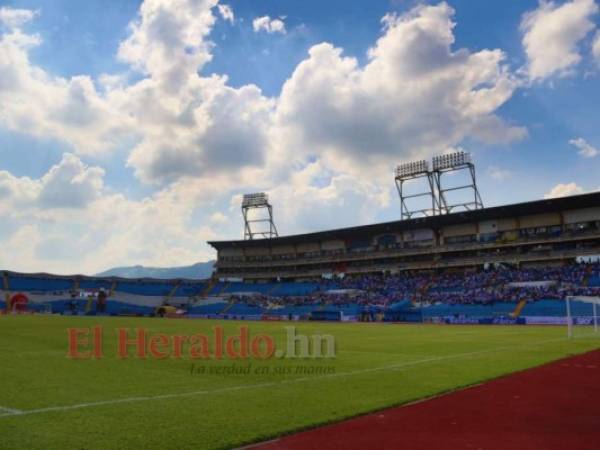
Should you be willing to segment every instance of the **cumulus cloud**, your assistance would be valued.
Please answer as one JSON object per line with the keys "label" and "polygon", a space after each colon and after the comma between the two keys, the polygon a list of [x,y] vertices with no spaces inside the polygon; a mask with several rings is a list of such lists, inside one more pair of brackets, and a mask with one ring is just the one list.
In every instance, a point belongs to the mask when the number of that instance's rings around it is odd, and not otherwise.
{"label": "cumulus cloud", "polygon": [[507,124],[494,112],[512,96],[517,84],[504,63],[505,55],[501,50],[484,50],[472,53],[465,49],[453,51],[453,9],[444,2],[437,6],[420,6],[401,16],[389,15],[384,18],[385,32],[370,50],[368,63],[362,68],[355,58],[344,56],[342,50],[327,43],[316,45],[309,50],[309,58],[300,63],[284,85],[277,109],[277,124],[298,151],[307,151],[335,161],[336,166],[371,163],[420,157],[454,146],[468,136],[486,142],[506,142],[522,138],[526,133],[525,129]]}
{"label": "cumulus cloud", "polygon": [[[196,180],[184,183],[175,183],[167,188],[139,200],[127,199],[124,195],[112,192],[103,185],[104,171],[97,167],[89,167],[74,155],[65,154],[60,162],[52,167],[40,178],[17,177],[5,171],[0,171],[0,190],[3,200],[0,204],[1,227],[3,232],[0,242],[0,266],[23,271],[51,271],[63,273],[93,273],[118,264],[150,263],[158,266],[187,264],[212,257],[206,241],[217,236],[209,224],[209,215],[206,207],[213,201],[225,202],[225,197],[219,199],[219,188],[206,180]],[[222,232],[227,232],[231,224],[221,222],[217,225]]]}
{"label": "cumulus cloud", "polygon": [[[227,86],[224,76],[204,80],[198,79],[190,82],[188,94],[176,109],[155,110],[156,117],[146,117],[140,125],[144,130],[144,139],[134,148],[129,157],[128,164],[135,169],[136,175],[145,182],[170,182],[182,177],[207,176],[221,171],[238,170],[248,166],[263,165],[267,146],[267,136],[273,102],[264,97],[256,86],[249,85],[236,89]],[[141,113],[145,107],[148,91],[138,98],[136,92],[131,96],[130,105]],[[158,91],[150,95],[158,96]]]}
{"label": "cumulus cloud", "polygon": [[3,195],[12,205],[19,209],[24,208],[52,209],[57,208],[74,208],[79,209],[84,208],[101,195],[104,186],[103,179],[105,172],[101,167],[90,167],[86,165],[75,155],[66,153],[58,164],[52,166],[44,176],[36,180],[25,177],[16,177],[6,171],[0,171],[0,191]]}
{"label": "cumulus cloud", "polygon": [[566,76],[572,73],[575,67],[582,59],[580,43],[595,27],[592,18],[599,10],[594,0],[572,0],[559,5],[551,1],[541,0],[538,8],[525,14],[521,23],[523,38],[522,42],[528,59],[527,72],[530,79],[534,81],[544,79],[553,75]]}
{"label": "cumulus cloud", "polygon": [[270,34],[274,33],[278,33],[285,34],[286,30],[284,21],[280,18],[272,18],[266,14],[265,16],[255,18],[253,21],[253,30],[256,32],[264,31]]}
{"label": "cumulus cloud", "polygon": [[78,76],[68,79],[52,76],[30,62],[29,57],[29,50],[41,43],[40,36],[24,34],[20,29],[16,28],[0,35],[0,122],[6,128],[40,137],[50,137],[69,143],[75,151],[83,153],[105,151],[113,147],[131,123],[130,119],[111,106],[108,100],[98,93],[91,78],[87,76]]}
{"label": "cumulus cloud", "polygon": [[212,11],[218,0],[154,0],[142,2],[138,19],[130,24],[131,34],[120,46],[118,53],[119,58],[161,83],[165,89],[173,92],[186,83],[187,79],[211,59],[210,42],[205,39],[209,33],[215,21]]}
{"label": "cumulus cloud", "polygon": [[39,201],[42,206],[55,208],[59,207],[68,208],[83,208],[94,200],[101,194],[103,187],[103,178],[105,173],[103,169],[99,167],[87,167],[77,156],[70,154],[65,154],[59,164],[52,167],[49,171],[40,181],[42,185],[42,189],[39,196]]}
{"label": "cumulus cloud", "polygon": [[547,199],[562,197],[581,194],[585,193],[585,190],[574,182],[569,183],[560,183],[555,186],[547,193],[543,197]]}
{"label": "cumulus cloud", "polygon": [[379,210],[389,205],[391,197],[391,184],[379,179],[372,180],[356,177],[330,169],[322,161],[316,161],[298,169],[286,181],[269,190],[270,199],[274,205],[278,227],[288,233],[294,233],[320,230],[338,226],[350,226],[373,222]]}
{"label": "cumulus cloud", "polygon": [[[18,30],[3,37],[0,53],[6,54],[0,85],[0,98],[8,106],[0,115],[0,121],[11,129],[28,129],[36,135],[53,137],[68,142],[76,153],[103,151],[135,142],[127,162],[143,182],[165,184],[183,177],[205,176],[231,170],[281,167],[287,162],[301,163],[311,153],[348,165],[360,158],[407,158],[427,152],[438,152],[469,136],[487,142],[506,142],[524,137],[525,129],[507,124],[494,112],[512,96],[517,84],[504,63],[504,54],[499,50],[483,50],[473,54],[464,48],[453,52],[453,10],[446,4],[418,7],[401,16],[386,15],[382,36],[369,52],[369,62],[361,68],[354,58],[343,56],[342,50],[324,42],[310,49],[308,58],[298,65],[278,98],[266,98],[257,86],[248,85],[233,89],[224,75],[203,76],[198,73],[211,58],[211,44],[207,37],[216,19],[212,13],[217,0],[153,0],[142,3],[138,17],[131,23],[129,36],[119,46],[118,57],[145,76],[140,80],[129,84],[123,76],[104,74],[99,81],[104,90],[97,92],[93,79],[83,76],[66,79],[52,77],[28,61],[27,45],[40,44]],[[263,27],[264,19],[255,26]]]}
{"label": "cumulus cloud", "polygon": [[569,143],[579,149],[578,154],[585,158],[594,158],[600,154],[599,150],[588,143],[582,138],[579,138],[570,140]]}
{"label": "cumulus cloud", "polygon": [[235,18],[233,10],[230,5],[224,4],[220,4],[218,5],[217,5],[219,13],[224,20],[228,21],[233,24],[235,22]]}
{"label": "cumulus cloud", "polygon": [[211,43],[206,39],[215,21],[212,11],[217,1],[178,0],[174,2],[161,1],[143,3],[138,19],[131,24],[131,34],[120,46],[119,57],[148,76],[141,81],[111,92],[111,100],[117,109],[126,111],[135,121],[135,130],[140,138],[128,158],[128,165],[133,167],[138,178],[147,183],[170,183],[182,177],[207,176],[223,171],[236,170],[263,164],[267,147],[267,134],[273,102],[262,95],[258,87],[251,85],[234,88],[227,86],[227,76],[214,75],[207,77],[199,75],[199,71],[211,58]]}
{"label": "cumulus cloud", "polygon": [[139,15],[130,25],[130,34],[119,47],[118,57],[144,75],[141,80],[131,83],[121,74],[104,74],[97,80],[103,89],[97,90],[95,80],[85,75],[68,79],[53,76],[31,63],[28,51],[41,43],[39,36],[26,34],[17,28],[0,35],[0,124],[9,129],[66,142],[76,154],[103,154],[120,147],[134,145],[128,161],[141,181],[153,183],[166,183],[182,177],[204,175],[224,170],[237,170],[244,167],[263,164],[267,145],[266,141],[273,101],[263,96],[257,86],[249,85],[237,89],[227,86],[227,76],[199,77],[198,72],[211,58],[208,35],[215,21],[212,10],[217,1],[179,0],[174,1],[155,0],[142,3]]}

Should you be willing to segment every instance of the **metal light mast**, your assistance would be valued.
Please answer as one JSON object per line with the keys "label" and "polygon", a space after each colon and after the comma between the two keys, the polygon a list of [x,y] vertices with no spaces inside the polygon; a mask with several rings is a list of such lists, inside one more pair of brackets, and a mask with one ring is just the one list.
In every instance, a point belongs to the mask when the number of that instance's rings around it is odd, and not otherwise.
{"label": "metal light mast", "polygon": [[[477,186],[475,168],[469,153],[462,151],[433,157],[431,170],[428,161],[423,160],[406,163],[397,166],[395,173],[395,182],[400,199],[401,213],[401,220],[410,219],[415,215],[430,216],[448,214],[457,209],[471,210],[483,208],[483,202]],[[442,177],[445,173],[464,171],[468,171],[470,183],[464,185],[446,187]],[[426,179],[428,184],[428,190],[406,194],[405,183],[417,179]],[[472,200],[451,203],[447,194],[451,192],[472,190]],[[406,201],[418,197],[426,197],[430,199],[432,207],[411,209]]]}
{"label": "metal light mast", "polygon": [[[466,210],[483,209],[483,202],[477,187],[476,179],[475,166],[469,153],[462,151],[433,157],[433,171],[439,200],[440,210],[442,214],[447,214],[458,208],[462,208]],[[467,171],[471,180],[469,184],[446,188],[443,186],[442,177],[445,173],[461,171]],[[472,191],[472,201],[467,201],[456,203],[450,203],[446,194],[450,192],[466,190]]]}
{"label": "metal light mast", "polygon": [[[395,181],[400,199],[401,213],[401,219],[409,219],[416,215],[430,216],[439,214],[440,208],[439,202],[436,196],[434,178],[432,173],[429,169],[429,163],[424,159],[419,161],[405,163],[397,166],[395,173]],[[430,190],[407,194],[404,184],[411,180],[426,179]],[[407,200],[419,197],[426,197],[430,199],[431,203],[431,207],[419,209],[411,209],[408,205]]]}
{"label": "metal light mast", "polygon": [[[268,202],[268,197],[266,193],[254,193],[250,194],[244,194],[242,202],[242,212],[244,220],[244,240],[252,240],[256,235],[266,239],[278,237],[278,233],[273,218],[273,210],[272,205]],[[250,218],[250,211],[256,211],[258,217]],[[259,226],[257,230],[253,224],[268,224],[268,229],[264,226]]]}

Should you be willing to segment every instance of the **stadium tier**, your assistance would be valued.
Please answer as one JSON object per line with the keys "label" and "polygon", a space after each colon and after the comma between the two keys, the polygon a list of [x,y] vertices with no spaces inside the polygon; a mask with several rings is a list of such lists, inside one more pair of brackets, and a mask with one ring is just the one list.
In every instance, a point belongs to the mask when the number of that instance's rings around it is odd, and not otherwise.
{"label": "stadium tier", "polygon": [[[600,297],[600,262],[581,262],[567,264],[530,267],[499,265],[481,269],[471,269],[360,274],[308,282],[206,281],[73,277],[4,272],[0,307],[15,311],[42,312],[75,315],[107,314],[112,315],[166,315],[195,317],[235,319],[380,321],[477,323],[563,323],[565,319],[565,299],[575,297]],[[591,318],[593,306],[583,303],[573,303],[572,315]],[[105,293],[106,307],[98,310],[99,292]]]}
{"label": "stadium tier", "polygon": [[17,295],[24,300],[23,305],[12,305],[14,309],[22,308],[28,311],[66,314],[95,314],[98,293],[102,291],[107,297],[105,313],[116,315],[153,315],[157,308],[166,303],[179,306],[186,305],[194,298],[204,293],[208,287],[208,283],[204,281],[186,280],[171,280],[106,278],[79,276],[61,276],[46,274],[22,274],[5,270],[2,274],[2,289],[0,289],[0,307],[5,308]]}
{"label": "stadium tier", "polygon": [[457,213],[298,235],[261,239],[209,242],[217,251],[216,276],[226,280],[288,281],[313,280],[340,274],[357,274],[455,268],[480,268],[489,264],[502,263],[524,266],[549,263],[560,264],[572,261],[581,256],[600,254],[600,193],[582,195],[503,206]]}

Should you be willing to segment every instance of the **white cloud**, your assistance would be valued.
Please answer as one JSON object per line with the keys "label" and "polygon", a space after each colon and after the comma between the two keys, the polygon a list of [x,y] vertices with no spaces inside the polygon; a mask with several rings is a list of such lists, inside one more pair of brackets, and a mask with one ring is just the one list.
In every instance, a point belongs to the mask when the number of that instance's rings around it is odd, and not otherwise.
{"label": "white cloud", "polygon": [[256,86],[249,85],[236,89],[229,87],[225,76],[199,77],[198,70],[213,57],[210,53],[211,43],[205,39],[215,21],[211,11],[217,1],[179,0],[175,1],[153,0],[142,3],[139,17],[131,25],[131,35],[119,46],[119,57],[146,76],[139,81],[130,84],[123,74],[102,74],[97,82],[102,86],[100,93],[89,76],[79,76],[68,79],[52,76],[30,62],[28,52],[30,48],[41,43],[39,36],[24,34],[17,28],[0,36],[0,124],[15,131],[27,130],[32,135],[57,139],[67,143],[77,154],[106,153],[120,147],[134,145],[128,161],[140,179],[149,182],[170,182],[183,176],[193,176],[263,164],[268,145],[266,141],[273,101],[264,97]]}
{"label": "white cloud", "polygon": [[[134,168],[137,176],[145,182],[169,183],[182,177],[205,176],[264,164],[265,154],[268,148],[267,136],[273,101],[265,97],[255,85],[246,85],[236,89],[227,85],[227,77],[215,75],[208,77],[199,76],[198,72],[211,58],[210,49],[212,44],[205,39],[215,21],[211,11],[216,1],[179,0],[176,5],[166,1],[142,6],[140,17],[132,26],[132,34],[120,47],[119,56],[148,75],[146,79],[111,93],[111,100],[117,109],[127,111],[136,121],[135,130],[141,138],[128,157],[128,165]],[[174,29],[180,30],[173,37],[168,31]]]}
{"label": "white cloud", "polygon": [[0,171],[0,190],[5,200],[9,201],[15,208],[31,208],[44,209],[67,208],[84,208],[101,195],[104,186],[103,182],[104,170],[99,167],[88,167],[75,155],[66,153],[58,164],[52,166],[44,176],[36,181],[26,177],[16,177],[6,171]]}
{"label": "white cloud", "polygon": [[582,138],[579,138],[570,140],[569,143],[579,149],[578,154],[585,158],[593,158],[599,155],[600,151],[588,143]]}
{"label": "white cloud", "polygon": [[62,208],[83,208],[97,198],[101,193],[103,189],[103,178],[105,173],[103,169],[99,167],[87,167],[77,156],[70,154],[64,154],[60,163],[52,167],[47,174],[42,177],[41,182],[43,187],[40,193],[39,200],[40,204],[45,207]]}
{"label": "white cloud", "polygon": [[155,87],[150,84],[146,92],[129,92],[129,105],[140,117],[140,127],[144,132],[144,139],[132,150],[127,163],[134,168],[138,177],[147,182],[169,182],[182,177],[207,176],[220,172],[264,165],[271,111],[273,102],[264,97],[256,86],[249,85],[236,89],[226,86],[226,78],[214,77],[209,79],[190,80],[184,95],[177,99],[178,104],[176,108],[155,109],[155,117],[143,115],[148,100],[159,96],[161,92],[154,92]]}
{"label": "white cloud", "polygon": [[[65,154],[61,162],[49,169],[47,173],[37,179],[15,176],[5,171],[0,171],[0,190],[3,200],[0,204],[2,236],[0,240],[0,267],[25,271],[51,271],[63,273],[92,273],[120,264],[148,263],[160,266],[183,265],[212,257],[206,241],[217,236],[211,227],[201,222],[209,223],[206,207],[213,201],[225,202],[224,198],[219,199],[219,187],[211,185],[210,181],[197,180],[174,184],[161,191],[137,201],[127,199],[121,194],[111,192],[103,186],[104,171],[96,167],[88,167],[74,155]],[[218,226],[222,233],[230,229],[230,224],[221,222]]]}
{"label": "white cloud", "polygon": [[196,75],[197,71],[212,58],[210,51],[210,42],[205,39],[215,22],[215,18],[212,13],[212,8],[217,4],[217,0],[153,0],[142,2],[138,19],[130,24],[131,34],[119,47],[118,55],[120,59],[152,77],[168,92],[176,92],[181,86],[185,86],[189,78]]}
{"label": "white cloud", "polygon": [[489,176],[493,179],[499,181],[504,181],[512,177],[513,176],[513,172],[507,169],[502,168],[495,166],[490,166],[487,170],[486,172],[488,176]]}
{"label": "white cloud", "polygon": [[368,166],[392,163],[440,152],[459,143],[468,136],[486,142],[506,142],[524,137],[525,129],[507,124],[494,113],[512,96],[517,84],[504,63],[505,56],[501,50],[483,50],[473,54],[464,48],[453,52],[451,47],[454,42],[452,17],[453,11],[445,2],[437,6],[419,6],[402,16],[386,16],[384,34],[369,51],[369,62],[361,68],[356,59],[343,56],[342,50],[326,43],[316,45],[309,50],[309,58],[301,62],[283,87],[277,110],[277,127],[296,152],[316,154],[329,160],[333,166],[347,169],[353,167],[363,172]]}
{"label": "white cloud", "polygon": [[553,198],[563,197],[581,194],[585,193],[584,189],[573,182],[569,183],[562,183],[558,184],[552,188],[549,192],[544,195],[544,198],[548,199]]}
{"label": "white cloud", "polygon": [[269,197],[274,206],[276,223],[280,232],[287,234],[322,230],[342,225],[350,226],[373,222],[381,208],[388,206],[391,198],[392,184],[388,180],[359,178],[330,169],[322,161],[316,161],[298,169],[284,182],[269,190]]}
{"label": "white cloud", "polygon": [[599,10],[594,0],[572,0],[560,5],[550,1],[541,0],[538,8],[525,14],[522,19],[521,28],[523,35],[523,45],[528,58],[527,71],[529,78],[534,81],[543,79],[553,75],[562,76],[569,75],[581,60],[580,43],[595,27],[591,19]]}
{"label": "white cloud", "polygon": [[595,59],[598,64],[600,65],[600,31],[598,31],[595,36],[593,43],[592,52]]}
{"label": "white cloud", "polygon": [[217,5],[219,13],[224,20],[228,21],[233,24],[235,22],[235,18],[233,10],[230,5],[224,4],[220,4],[218,5]]}
{"label": "white cloud", "polygon": [[24,9],[16,9],[5,7],[0,7],[0,24],[10,28],[17,28],[28,22],[32,20],[37,13],[38,12],[30,10]]}
{"label": "white cloud", "polygon": [[228,220],[226,215],[221,212],[218,211],[210,215],[210,222],[216,224],[222,224],[227,223]]}
{"label": "white cloud", "polygon": [[270,34],[274,33],[278,33],[285,34],[286,30],[284,21],[280,18],[271,18],[267,15],[253,19],[253,29],[255,32],[264,31]]}
{"label": "white cloud", "polygon": [[39,35],[27,35],[17,28],[0,35],[0,124],[7,128],[20,132],[26,129],[28,134],[40,137],[49,137],[69,143],[76,152],[83,153],[98,152],[113,148],[131,124],[131,120],[109,104],[108,100],[97,92],[92,79],[87,76],[78,76],[68,79],[52,76],[30,62],[28,53],[31,48],[39,45],[41,41]]}
{"label": "white cloud", "polygon": [[206,39],[215,21],[212,11],[217,0],[148,0],[141,5],[139,17],[130,25],[131,33],[119,47],[118,57],[146,76],[130,84],[124,76],[105,74],[98,79],[103,89],[98,93],[90,77],[54,78],[29,62],[27,45],[40,44],[34,36],[24,35],[18,30],[2,37],[0,66],[6,61],[0,80],[0,98],[7,107],[0,113],[0,123],[14,130],[27,129],[34,135],[63,139],[76,153],[103,152],[134,142],[128,161],[139,179],[149,183],[169,183],[183,177],[206,176],[234,170],[264,168],[263,180],[278,176],[271,169],[286,170],[310,156],[306,149],[340,166],[364,157],[376,159],[407,158],[423,153],[440,151],[470,136],[488,142],[505,142],[522,137],[526,130],[505,124],[494,112],[511,97],[517,84],[504,64],[504,54],[498,50],[483,50],[473,54],[464,49],[453,52],[452,9],[444,3],[434,7],[420,6],[402,16],[386,15],[384,33],[371,50],[365,68],[329,44],[315,45],[285,84],[280,98],[269,99],[255,86],[229,87],[226,76],[198,76],[198,72],[211,58],[211,43]]}

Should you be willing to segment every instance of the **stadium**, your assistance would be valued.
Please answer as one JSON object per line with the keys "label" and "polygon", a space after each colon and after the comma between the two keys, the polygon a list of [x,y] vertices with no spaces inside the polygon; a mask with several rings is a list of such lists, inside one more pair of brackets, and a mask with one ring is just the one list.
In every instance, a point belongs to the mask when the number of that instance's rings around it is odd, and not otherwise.
{"label": "stadium", "polygon": [[[489,208],[481,206],[419,211],[420,215],[393,222],[279,237],[266,193],[244,196],[245,240],[209,242],[218,252],[213,277],[207,280],[118,278],[2,272],[3,343],[4,389],[0,418],[10,431],[4,433],[6,448],[81,447],[126,420],[128,431],[103,440],[103,449],[146,444],[159,448],[276,448],[463,448],[474,443],[489,448],[597,448],[597,415],[598,327],[600,295],[600,193]],[[511,443],[493,443],[503,426],[512,428]],[[433,205],[440,204],[440,188],[430,191]],[[82,434],[71,432],[73,422],[87,430]],[[282,414],[293,401],[294,411]]]}
{"label": "stadium", "polygon": [[0,0],[0,450],[120,450],[124,449],[239,450],[600,450],[600,155],[600,0],[471,1],[467,0],[272,1],[220,0]]}

